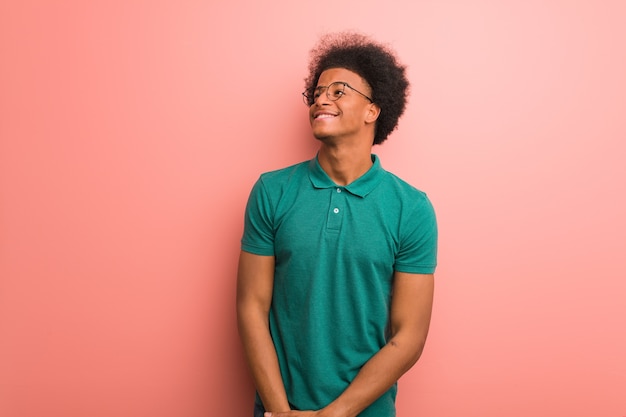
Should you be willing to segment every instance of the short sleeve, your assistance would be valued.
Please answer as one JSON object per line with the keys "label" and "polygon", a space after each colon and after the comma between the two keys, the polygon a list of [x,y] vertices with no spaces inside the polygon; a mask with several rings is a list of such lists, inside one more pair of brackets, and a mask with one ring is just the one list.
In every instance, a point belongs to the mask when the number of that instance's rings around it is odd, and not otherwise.
{"label": "short sleeve", "polygon": [[434,209],[431,203],[427,197],[423,194],[422,198],[417,199],[409,211],[410,215],[406,216],[402,221],[402,227],[399,251],[395,263],[394,269],[400,272],[423,274],[429,274],[434,273],[437,263],[437,254],[438,234],[437,223]]}
{"label": "short sleeve", "polygon": [[273,210],[270,197],[263,183],[262,178],[259,178],[252,189],[247,204],[245,214],[243,236],[241,242],[241,250],[259,255],[268,256],[274,255],[274,243]]}

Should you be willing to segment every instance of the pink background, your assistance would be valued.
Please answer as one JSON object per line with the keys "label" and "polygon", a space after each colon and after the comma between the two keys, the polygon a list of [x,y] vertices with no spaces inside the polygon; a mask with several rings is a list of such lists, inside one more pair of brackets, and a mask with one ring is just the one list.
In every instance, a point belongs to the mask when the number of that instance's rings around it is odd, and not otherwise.
{"label": "pink background", "polygon": [[407,111],[389,142],[375,149],[386,168],[427,192],[436,206],[440,225],[440,253],[435,308],[429,341],[421,361],[400,381],[399,416],[595,416],[626,416],[626,45],[626,3],[619,1],[419,1],[398,3],[363,0],[320,3],[293,1],[41,1],[2,1],[0,9],[0,411],[2,417],[150,417],[251,416],[253,390],[236,334],[234,312],[235,275],[244,206],[251,186],[261,172],[309,159],[316,149],[300,97],[310,48],[323,32],[355,28],[393,45],[408,68],[413,90]]}

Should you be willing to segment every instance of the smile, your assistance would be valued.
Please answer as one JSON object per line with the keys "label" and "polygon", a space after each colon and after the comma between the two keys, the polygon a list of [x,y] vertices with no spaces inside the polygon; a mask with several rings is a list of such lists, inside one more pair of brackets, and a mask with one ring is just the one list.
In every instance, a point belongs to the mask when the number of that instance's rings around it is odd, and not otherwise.
{"label": "smile", "polygon": [[314,117],[315,120],[324,119],[326,119],[336,117],[336,115],[328,113],[319,113],[321,114],[316,114]]}

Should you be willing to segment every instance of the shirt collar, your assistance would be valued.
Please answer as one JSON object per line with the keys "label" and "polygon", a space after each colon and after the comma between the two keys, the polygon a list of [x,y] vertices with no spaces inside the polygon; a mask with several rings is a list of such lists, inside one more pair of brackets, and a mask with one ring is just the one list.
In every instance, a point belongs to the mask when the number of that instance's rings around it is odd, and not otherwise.
{"label": "shirt collar", "polygon": [[[357,179],[343,188],[353,194],[363,198],[368,194],[379,184],[383,177],[384,172],[379,159],[375,154],[371,154],[373,164],[367,172]],[[310,179],[312,184],[315,188],[335,188],[339,186],[334,182],[321,167],[316,157],[310,161],[308,166]]]}

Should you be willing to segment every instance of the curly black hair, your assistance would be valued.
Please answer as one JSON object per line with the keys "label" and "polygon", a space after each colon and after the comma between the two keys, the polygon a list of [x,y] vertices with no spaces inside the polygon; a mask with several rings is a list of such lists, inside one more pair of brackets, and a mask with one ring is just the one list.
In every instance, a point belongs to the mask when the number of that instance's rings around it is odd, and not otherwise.
{"label": "curly black hair", "polygon": [[319,42],[310,52],[309,74],[305,79],[305,92],[308,97],[312,97],[321,73],[327,69],[336,68],[344,68],[359,74],[370,86],[372,90],[372,99],[382,109],[376,124],[376,131],[373,144],[381,144],[397,126],[399,118],[405,110],[409,89],[409,84],[405,72],[406,67],[398,62],[395,52],[388,47],[373,40],[365,35],[353,32],[340,32],[323,35]]}

